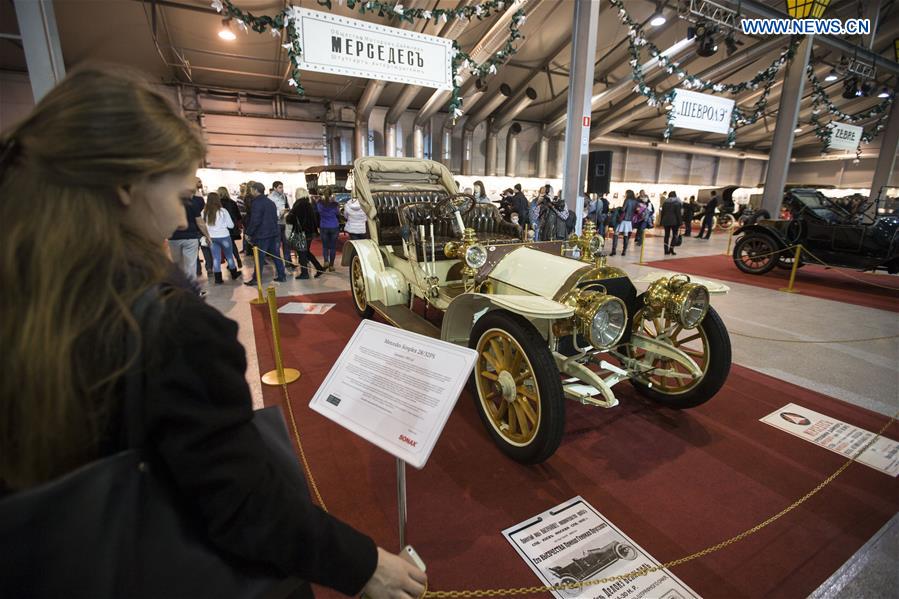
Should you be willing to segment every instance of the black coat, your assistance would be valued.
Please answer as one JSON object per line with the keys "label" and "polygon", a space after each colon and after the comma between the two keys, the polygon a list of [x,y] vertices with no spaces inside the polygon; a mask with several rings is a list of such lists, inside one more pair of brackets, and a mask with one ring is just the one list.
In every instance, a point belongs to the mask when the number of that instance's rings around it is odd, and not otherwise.
{"label": "black coat", "polygon": [[273,566],[283,574],[328,586],[350,595],[358,594],[378,565],[375,542],[312,504],[303,489],[297,488],[293,480],[281,474],[252,422],[253,410],[250,392],[245,379],[246,353],[237,338],[238,325],[195,296],[179,292],[177,301],[169,302],[155,345],[148,384],[145,418],[151,447],[169,472],[184,502],[202,522],[215,546],[235,558]]}
{"label": "black coat", "polygon": [[239,208],[236,202],[230,198],[222,198],[221,201],[222,205],[227,211],[231,217],[234,227],[229,229],[231,239],[240,239],[241,235],[240,228],[242,220]]}
{"label": "black coat", "polygon": [[294,226],[299,226],[306,234],[308,238],[314,237],[317,233],[318,229],[317,222],[318,222],[316,213],[310,201],[301,199],[295,202],[290,212],[286,218],[286,222]]}
{"label": "black coat", "polygon": [[683,224],[682,205],[681,201],[675,197],[666,198],[661,207],[660,224],[666,227],[679,227]]}
{"label": "black coat", "polygon": [[521,191],[517,191],[512,197],[512,204],[513,210],[519,215],[519,225],[523,227],[529,222],[529,203],[526,197]]}

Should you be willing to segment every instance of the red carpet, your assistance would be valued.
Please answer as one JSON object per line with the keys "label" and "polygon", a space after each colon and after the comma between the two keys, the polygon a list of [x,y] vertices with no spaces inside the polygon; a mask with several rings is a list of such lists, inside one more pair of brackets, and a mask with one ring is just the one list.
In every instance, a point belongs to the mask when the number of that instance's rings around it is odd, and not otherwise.
{"label": "red carpet", "polygon": [[[683,412],[665,409],[640,398],[626,382],[615,388],[623,404],[609,411],[567,403],[567,432],[559,451],[540,467],[524,467],[505,458],[488,438],[468,393],[463,394],[424,470],[408,469],[409,541],[427,562],[431,590],[531,586],[539,582],[500,533],[502,529],[580,494],[660,561],[676,559],[716,543],[757,524],[807,493],[843,463],[842,457],[761,423],[757,419],[792,401],[875,432],[887,421],[884,417],[735,365],[724,389],[706,405]],[[830,486],[784,518],[736,545],[676,568],[673,572],[704,597],[801,597],[816,589],[899,510],[899,480],[855,463]],[[307,296],[301,300],[339,304],[324,316],[281,316],[285,366],[300,368],[304,376],[289,387],[304,446],[325,501],[334,514],[366,532],[385,548],[398,550],[394,458],[308,409],[308,402],[358,323],[348,292]],[[252,307],[261,372],[273,368],[269,318],[264,307]],[[266,387],[263,394],[267,405],[282,403],[281,389]],[[896,439],[899,429],[895,424],[886,434]]]}
{"label": "red carpet", "polygon": [[[794,288],[804,295],[890,311],[899,312],[899,277],[836,269],[826,269],[822,266],[806,265],[798,269]],[[646,265],[657,268],[682,272],[694,275],[777,290],[788,285],[790,271],[777,268],[763,275],[750,275],[739,270],[730,256],[714,255],[708,256],[673,259],[650,262]]]}

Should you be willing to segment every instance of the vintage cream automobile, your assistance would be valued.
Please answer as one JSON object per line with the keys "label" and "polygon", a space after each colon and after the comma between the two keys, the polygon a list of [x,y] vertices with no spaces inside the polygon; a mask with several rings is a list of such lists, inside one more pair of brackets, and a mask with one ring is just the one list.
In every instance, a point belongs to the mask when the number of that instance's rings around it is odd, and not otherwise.
{"label": "vintage cream automobile", "polygon": [[[709,303],[709,289],[681,275],[657,279],[640,295],[623,270],[606,265],[601,240],[590,228],[564,242],[529,243],[518,226],[502,220],[494,204],[477,204],[473,197],[458,192],[451,173],[439,162],[417,159],[369,157],[354,162],[354,192],[369,217],[370,239],[346,242],[341,260],[349,269],[355,310],[365,319],[377,312],[395,326],[474,348],[479,353],[470,384],[487,432],[508,456],[522,463],[539,463],[550,457],[561,443],[565,422],[565,398],[608,409],[619,404],[613,389],[620,382],[629,380],[642,395],[672,408],[699,406],[717,393],[728,375],[731,361],[730,340],[724,324]],[[413,309],[417,298],[423,304],[426,318]]]}

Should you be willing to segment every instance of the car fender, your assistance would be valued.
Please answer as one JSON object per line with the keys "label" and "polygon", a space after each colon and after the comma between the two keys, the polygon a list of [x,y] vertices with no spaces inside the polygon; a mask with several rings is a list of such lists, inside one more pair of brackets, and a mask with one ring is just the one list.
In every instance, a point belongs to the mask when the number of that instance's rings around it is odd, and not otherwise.
{"label": "car fender", "polygon": [[371,239],[349,240],[343,245],[341,265],[349,267],[354,256],[359,255],[366,286],[367,301],[379,301],[388,306],[404,304],[408,302],[409,296],[408,286],[400,272],[395,269],[385,266],[381,253],[376,243]]}
{"label": "car fender", "polygon": [[441,332],[441,339],[455,343],[467,344],[473,324],[490,310],[503,309],[519,315],[533,322],[545,337],[547,327],[538,324],[572,316],[575,311],[571,307],[556,301],[536,295],[518,295],[467,293],[456,297],[449,305],[444,315]]}
{"label": "car fender", "polygon": [[765,234],[771,237],[783,247],[790,245],[779,230],[771,227],[767,227],[759,224],[751,224],[740,227],[734,231],[734,236],[736,236],[751,233],[758,233]]}

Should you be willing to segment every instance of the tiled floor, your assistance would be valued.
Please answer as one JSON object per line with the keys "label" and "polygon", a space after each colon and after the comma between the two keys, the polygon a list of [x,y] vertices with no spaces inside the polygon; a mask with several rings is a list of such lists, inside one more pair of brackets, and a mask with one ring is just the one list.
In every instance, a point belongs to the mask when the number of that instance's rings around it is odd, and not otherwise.
{"label": "tiled floor", "polygon": [[[899,335],[899,319],[895,313],[728,282],[729,293],[712,296],[712,302],[726,323],[731,334],[733,362],[889,416],[899,410],[899,338],[860,343],[824,344],[794,343],[774,340],[832,340]],[[894,597],[899,584],[899,517],[894,517],[877,535],[812,596],[821,599],[839,597]],[[210,286],[207,301],[240,324],[240,341],[247,349],[248,365],[247,377],[256,405],[261,406],[261,391],[248,301],[258,292],[237,282],[228,281],[224,285]],[[278,296],[338,291],[349,288],[346,268],[338,267],[337,271],[315,280],[274,283]],[[716,234],[709,241],[686,238],[678,251],[678,257],[699,256],[725,252],[728,243],[727,234]],[[641,248],[632,243],[628,255],[611,257],[610,264],[621,267],[633,278],[640,278],[655,269],[639,265]],[[649,236],[642,253],[645,262],[664,258],[661,238]],[[769,339],[763,340],[745,337],[741,333]]]}

